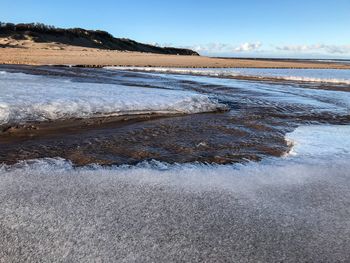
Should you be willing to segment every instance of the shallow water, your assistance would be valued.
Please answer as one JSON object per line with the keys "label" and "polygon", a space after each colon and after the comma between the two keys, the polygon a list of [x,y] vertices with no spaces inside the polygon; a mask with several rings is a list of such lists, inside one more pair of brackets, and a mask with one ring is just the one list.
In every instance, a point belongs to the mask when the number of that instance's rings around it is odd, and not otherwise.
{"label": "shallow water", "polygon": [[[316,89],[314,82],[311,88],[297,82],[277,82],[228,79],[199,76],[133,72],[117,70],[47,67],[34,67],[2,66],[0,70],[8,72],[1,75],[3,88],[0,94],[0,105],[5,114],[1,115],[5,121],[14,123],[0,137],[0,161],[7,163],[14,163],[21,160],[51,157],[60,157],[70,160],[75,164],[82,165],[94,163],[111,165],[116,164],[133,164],[152,159],[169,163],[203,162],[212,163],[232,163],[253,160],[257,161],[269,156],[282,156],[290,149],[284,135],[300,125],[310,123],[343,124],[349,123],[350,93],[333,90]],[[14,124],[30,120],[51,120],[50,126],[55,127],[53,120],[73,117],[89,118],[88,122],[66,129],[46,131],[44,127],[34,123],[18,132]],[[101,119],[95,121],[90,117],[142,113],[185,113],[185,115],[166,118],[150,118],[100,125]],[[224,112],[189,114],[223,108],[222,104],[228,111]]]}
{"label": "shallow water", "polygon": [[186,68],[167,68],[161,67],[157,68],[151,67],[106,67],[107,69],[114,70],[124,70],[140,72],[154,72],[174,74],[196,75],[218,77],[254,77],[258,79],[269,79],[293,81],[322,83],[345,84],[350,85],[350,74],[349,70],[329,69],[286,69],[252,68],[198,68],[194,69]]}

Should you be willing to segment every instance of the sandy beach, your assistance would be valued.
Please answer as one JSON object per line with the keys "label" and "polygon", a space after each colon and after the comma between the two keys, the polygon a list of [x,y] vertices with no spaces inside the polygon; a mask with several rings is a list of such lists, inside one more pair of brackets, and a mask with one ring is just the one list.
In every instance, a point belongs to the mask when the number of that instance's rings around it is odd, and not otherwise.
{"label": "sandy beach", "polygon": [[287,68],[342,69],[350,69],[350,65],[326,62],[321,62],[290,60],[267,60],[262,59],[256,60],[252,59],[226,58],[215,58],[200,56],[167,55],[136,52],[128,52],[71,46],[53,43],[36,43],[29,41],[12,41],[10,45],[4,39],[0,43],[0,59],[0,64],[48,65],[77,65],[91,67],[114,66],[172,67],[217,68],[226,68],[230,67],[239,68]]}

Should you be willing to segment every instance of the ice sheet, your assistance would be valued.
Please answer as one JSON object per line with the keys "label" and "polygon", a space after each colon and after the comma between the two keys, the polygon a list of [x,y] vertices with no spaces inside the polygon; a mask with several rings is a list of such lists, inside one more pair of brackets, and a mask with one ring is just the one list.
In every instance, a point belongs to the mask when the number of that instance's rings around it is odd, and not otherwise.
{"label": "ice sheet", "polygon": [[[0,192],[2,233],[5,242],[0,242],[0,253],[5,261],[29,257],[35,261],[63,258],[69,261],[98,259],[104,261],[134,261],[141,262],[191,260],[200,261],[209,254],[212,261],[260,262],[281,262],[288,258],[291,263],[300,260],[323,262],[337,261],[341,262],[348,253],[350,228],[349,221],[349,153],[345,150],[350,139],[349,126],[308,126],[299,128],[287,137],[297,143],[296,155],[283,158],[274,158],[258,163],[243,165],[168,164],[152,161],[133,166],[104,167],[98,166],[75,168],[67,161],[60,159],[48,159],[28,161],[12,166],[0,166]],[[347,141],[333,140],[333,134]],[[327,156],[318,156],[329,151]]]}
{"label": "ice sheet", "polygon": [[199,94],[194,92],[154,88],[132,87],[120,85],[72,82],[67,79],[42,76],[37,76],[19,73],[5,73],[0,74],[0,125],[11,123],[21,123],[31,121],[41,121],[74,118],[85,118],[102,116],[140,114],[149,113],[170,113],[168,114],[181,113],[188,114],[214,111],[225,106],[208,96]]}

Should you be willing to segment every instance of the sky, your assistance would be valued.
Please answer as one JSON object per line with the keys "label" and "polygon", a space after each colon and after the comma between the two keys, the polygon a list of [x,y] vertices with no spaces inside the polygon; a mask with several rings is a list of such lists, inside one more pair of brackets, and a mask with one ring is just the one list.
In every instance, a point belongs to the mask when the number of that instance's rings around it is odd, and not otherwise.
{"label": "sky", "polygon": [[350,0],[220,0],[143,0],[102,0],[98,1],[94,0],[0,0],[0,21],[16,23],[39,22],[65,28],[79,27],[87,29],[98,29],[108,31],[116,37],[121,37],[133,39],[137,41],[163,46],[170,46],[191,48],[203,55],[218,56],[253,57],[339,58],[350,59]]}

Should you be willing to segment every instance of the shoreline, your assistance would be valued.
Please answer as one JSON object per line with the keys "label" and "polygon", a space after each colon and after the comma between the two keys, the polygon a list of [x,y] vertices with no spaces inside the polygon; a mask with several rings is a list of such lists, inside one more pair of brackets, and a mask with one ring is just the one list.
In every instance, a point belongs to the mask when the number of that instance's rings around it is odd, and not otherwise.
{"label": "shoreline", "polygon": [[67,46],[62,47],[58,50],[43,46],[27,48],[25,47],[8,47],[0,48],[0,65],[23,65],[42,66],[46,65],[53,66],[66,66],[99,68],[103,67],[112,66],[139,67],[160,67],[203,68],[252,68],[311,69],[350,69],[350,65],[346,64],[331,62],[326,62],[285,59],[278,60],[274,59],[222,58],[199,56],[168,55],[134,52],[127,52]]}

